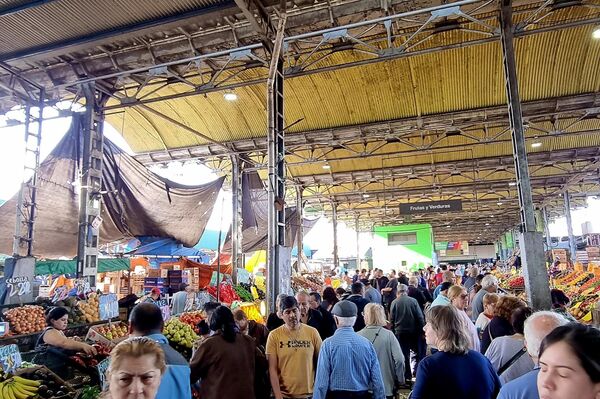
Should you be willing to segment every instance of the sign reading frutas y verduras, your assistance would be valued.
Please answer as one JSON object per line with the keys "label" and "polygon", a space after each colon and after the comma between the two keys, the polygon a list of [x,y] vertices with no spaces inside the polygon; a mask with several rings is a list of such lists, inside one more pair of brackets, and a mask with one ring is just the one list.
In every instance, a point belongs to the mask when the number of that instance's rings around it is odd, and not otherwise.
{"label": "sign reading frutas y verduras", "polygon": [[400,215],[419,214],[430,213],[445,212],[462,211],[462,200],[448,200],[446,201],[441,201],[419,202],[412,203],[400,204]]}

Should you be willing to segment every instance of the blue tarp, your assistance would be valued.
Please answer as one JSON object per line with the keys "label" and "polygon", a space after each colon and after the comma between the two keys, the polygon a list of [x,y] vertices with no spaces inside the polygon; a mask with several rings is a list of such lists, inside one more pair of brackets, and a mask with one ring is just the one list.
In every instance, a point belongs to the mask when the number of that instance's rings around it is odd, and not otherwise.
{"label": "blue tarp", "polygon": [[210,257],[203,252],[195,248],[190,248],[186,247],[174,240],[169,238],[153,237],[138,237],[137,239],[140,244],[137,248],[132,251],[127,253],[128,255],[145,256],[162,256],[185,257],[196,257],[200,263],[210,263]]}

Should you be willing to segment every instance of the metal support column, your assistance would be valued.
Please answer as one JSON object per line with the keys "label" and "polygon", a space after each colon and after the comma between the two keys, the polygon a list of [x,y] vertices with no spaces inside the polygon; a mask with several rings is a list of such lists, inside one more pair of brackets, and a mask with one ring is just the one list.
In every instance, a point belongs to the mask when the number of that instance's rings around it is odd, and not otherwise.
{"label": "metal support column", "polygon": [[[25,109],[24,138],[25,146],[24,169],[23,181],[18,195],[14,241],[13,242],[13,256],[32,256],[32,252],[34,237],[34,228],[36,208],[37,207],[36,200],[37,194],[41,139],[43,120],[44,98],[45,92],[41,88],[38,106],[38,116],[36,119],[31,113],[31,106],[27,105]],[[37,127],[32,129],[32,122],[37,119]],[[22,253],[23,248],[26,250]]]}
{"label": "metal support column", "polygon": [[543,219],[544,223],[544,229],[546,240],[547,250],[551,250],[552,245],[552,241],[549,229],[549,220],[547,210],[545,206],[542,210]]}
{"label": "metal support column", "polygon": [[577,250],[575,238],[573,233],[573,229],[571,212],[570,195],[568,191],[565,191],[563,194],[566,220],[570,252],[570,258],[573,264],[575,263],[576,259],[576,250]]}
{"label": "metal support column", "polygon": [[356,269],[361,269],[360,244],[360,236],[359,221],[360,215],[357,213],[355,216],[355,222],[356,242]]}
{"label": "metal support column", "polygon": [[517,71],[513,39],[512,5],[510,0],[499,0],[501,10],[500,15],[501,37],[509,116],[513,146],[513,154],[516,172],[521,220],[521,227],[520,248],[525,280],[526,291],[530,302],[534,309],[550,309],[551,305],[548,274],[545,263],[542,234],[536,231],[533,199],[528,165],[524,130],[518,86]]}
{"label": "metal support column", "polygon": [[304,188],[301,186],[296,187],[296,207],[298,216],[297,221],[297,268],[300,272],[304,253],[303,250],[303,237],[304,233],[303,228],[303,192]]}
{"label": "metal support column", "polygon": [[337,227],[338,229],[337,208],[337,204],[332,202],[332,213],[333,235],[333,265],[334,269],[339,267],[339,259],[338,238],[338,234]]}
{"label": "metal support column", "polygon": [[237,268],[243,268],[242,256],[243,254],[242,235],[242,163],[237,155],[231,155],[232,177],[232,279],[237,285]]}
{"label": "metal support column", "polygon": [[286,18],[284,14],[280,20],[271,59],[267,84],[268,150],[268,252],[267,256],[268,270],[267,291],[269,309],[274,312],[275,308],[276,298],[280,291],[280,250],[285,244],[285,170],[284,113],[284,99],[283,95],[284,83],[284,63],[281,53]]}
{"label": "metal support column", "polygon": [[83,146],[80,176],[80,198],[77,264],[77,277],[87,277],[91,287],[95,287],[95,277],[97,273],[99,235],[101,220],[100,216],[102,195],[103,133],[104,113],[101,109],[108,97],[95,90],[94,82],[81,85],[86,101],[86,110],[81,122]]}

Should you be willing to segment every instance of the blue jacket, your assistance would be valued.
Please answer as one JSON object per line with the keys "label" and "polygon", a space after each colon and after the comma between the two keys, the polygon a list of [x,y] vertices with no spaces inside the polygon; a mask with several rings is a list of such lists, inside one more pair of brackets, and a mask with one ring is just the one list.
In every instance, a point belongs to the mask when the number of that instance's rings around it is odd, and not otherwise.
{"label": "blue jacket", "polygon": [[168,339],[163,335],[158,333],[149,335],[146,337],[158,342],[164,351],[167,369],[162,377],[160,386],[155,399],[170,399],[174,398],[181,399],[191,399],[190,374],[190,368],[189,364],[181,354],[176,351],[168,344]]}

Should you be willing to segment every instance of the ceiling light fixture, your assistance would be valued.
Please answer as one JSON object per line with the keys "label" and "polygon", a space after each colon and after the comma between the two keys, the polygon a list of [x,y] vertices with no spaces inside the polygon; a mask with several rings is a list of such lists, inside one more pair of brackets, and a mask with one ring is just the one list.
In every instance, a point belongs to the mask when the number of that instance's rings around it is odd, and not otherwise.
{"label": "ceiling light fixture", "polygon": [[326,164],[321,167],[326,170],[332,169],[331,168],[331,166],[327,164]]}
{"label": "ceiling light fixture", "polygon": [[229,92],[225,92],[223,96],[226,101],[236,101],[238,98],[237,94],[235,92],[231,92],[231,91]]}
{"label": "ceiling light fixture", "polygon": [[370,195],[365,193],[364,195],[363,193],[363,198],[369,198],[370,196]]}
{"label": "ceiling light fixture", "polygon": [[600,26],[596,28],[592,33],[592,37],[595,39],[600,39]]}
{"label": "ceiling light fixture", "polygon": [[515,182],[509,182],[509,186],[516,186],[517,183]]}
{"label": "ceiling light fixture", "polygon": [[538,148],[542,146],[542,143],[540,142],[535,142],[531,144],[531,147],[534,148]]}
{"label": "ceiling light fixture", "polygon": [[500,206],[504,203],[501,202],[497,202],[497,205]]}

